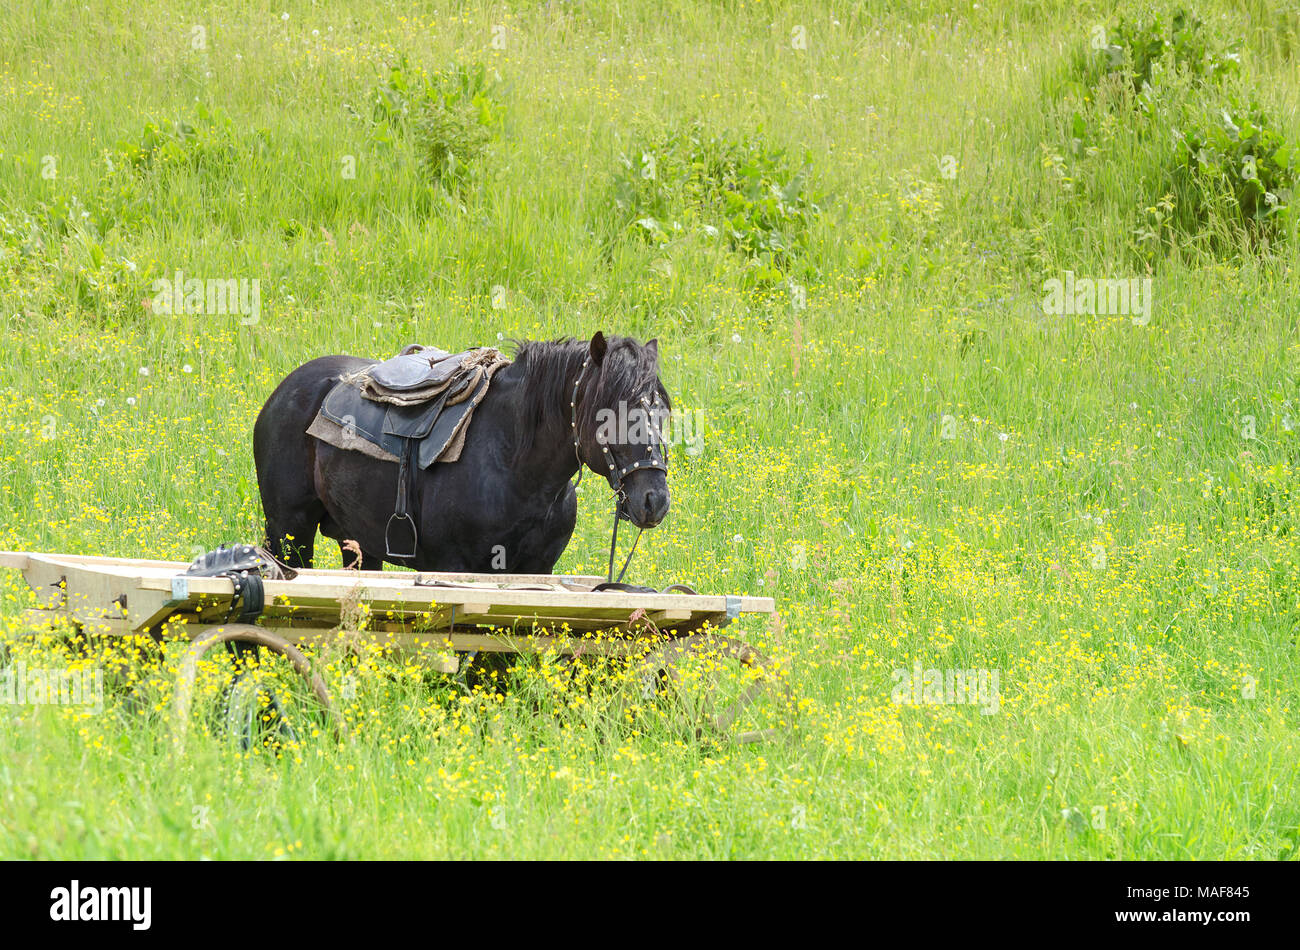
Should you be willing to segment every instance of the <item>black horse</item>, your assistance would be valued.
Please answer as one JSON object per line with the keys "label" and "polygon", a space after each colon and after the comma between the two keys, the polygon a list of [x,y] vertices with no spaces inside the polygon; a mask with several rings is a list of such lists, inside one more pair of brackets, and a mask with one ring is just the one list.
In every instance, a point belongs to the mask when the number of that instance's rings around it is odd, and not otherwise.
{"label": "black horse", "polygon": [[295,567],[312,566],[316,531],[339,542],[346,565],[379,570],[384,561],[428,571],[550,573],[576,527],[577,500],[571,480],[584,463],[606,478],[620,500],[618,511],[640,529],[654,527],[666,516],[670,501],[659,426],[609,426],[611,419],[626,420],[629,406],[668,411],[669,397],[658,377],[658,345],[595,333],[591,341],[518,342],[512,363],[499,370],[472,418],[460,460],[416,470],[411,494],[420,541],[414,558],[387,558],[384,534],[397,496],[399,464],[327,445],[306,433],[327,394],[341,376],[376,362],[343,355],[320,357],[298,368],[283,380],[262,408],[254,428],[254,455],[265,516],[267,547]]}

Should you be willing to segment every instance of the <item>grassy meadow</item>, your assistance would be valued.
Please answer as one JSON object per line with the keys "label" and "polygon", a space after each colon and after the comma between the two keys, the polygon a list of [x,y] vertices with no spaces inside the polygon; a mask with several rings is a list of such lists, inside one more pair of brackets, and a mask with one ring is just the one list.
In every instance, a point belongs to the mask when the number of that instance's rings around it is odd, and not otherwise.
{"label": "grassy meadow", "polygon": [[[311,729],[291,745],[242,753],[217,729],[195,728],[183,756],[169,742],[171,687],[181,640],[138,648],[29,635],[18,614],[32,602],[19,574],[0,576],[0,631],[10,663],[105,669],[105,708],[0,706],[0,858],[440,858],[444,857],[1277,859],[1300,853],[1300,549],[1300,242],[1290,204],[1300,153],[1300,8],[1285,0],[1200,0],[1193,27],[1167,7],[1064,2],[779,2],[237,3],[7,0],[0,36],[0,548],[186,560],[218,543],[262,537],[250,429],[263,400],[290,369],[320,354],[389,355],[413,340],[453,348],[607,332],[660,340],[663,379],[678,409],[703,419],[699,452],[673,451],[671,516],[640,542],[631,581],[775,596],[781,622],[741,621],[738,634],[779,658],[794,698],[788,741],[743,747],[684,741],[667,715],[621,716],[615,666],[527,665],[507,693],[465,693],[438,674],[364,646],[319,656],[346,715],[346,743]],[[897,674],[917,668],[997,673],[997,706],[895,702]],[[257,312],[166,314],[156,282],[175,276],[258,282]],[[607,492],[591,477],[581,486],[578,530],[556,570],[604,574],[608,540]],[[1150,281],[1145,310],[1044,305],[1070,279]],[[1131,55],[1156,12],[1168,41],[1152,63]],[[228,670],[218,656],[203,675],[210,697]],[[340,566],[334,544],[318,544],[318,566]]]}

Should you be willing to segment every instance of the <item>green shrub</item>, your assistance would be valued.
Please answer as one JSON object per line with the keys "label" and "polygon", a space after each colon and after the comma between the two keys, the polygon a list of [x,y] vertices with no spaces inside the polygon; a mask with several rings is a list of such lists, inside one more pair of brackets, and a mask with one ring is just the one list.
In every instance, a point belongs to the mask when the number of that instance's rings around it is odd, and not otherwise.
{"label": "green shrub", "polygon": [[[224,112],[198,105],[194,119],[147,119],[137,137],[121,140],[102,154],[103,170],[83,191],[59,182],[54,194],[23,208],[8,209],[0,218],[0,261],[30,275],[43,275],[52,291],[39,305],[52,314],[70,302],[105,325],[117,325],[139,313],[152,262],[132,260],[127,249],[143,227],[171,216],[187,202],[208,207],[202,196],[223,193],[230,178],[247,172],[250,150],[265,143],[264,133],[241,134]],[[196,191],[189,191],[183,180],[192,178]]]}
{"label": "green shrub", "polygon": [[1242,103],[1234,99],[1209,121],[1178,137],[1183,147],[1179,164],[1187,169],[1200,193],[1203,212],[1224,201],[1235,208],[1254,236],[1270,237],[1286,234],[1297,175],[1295,150],[1255,102]]}
{"label": "green shrub", "polygon": [[143,279],[136,263],[122,254],[120,234],[108,235],[103,212],[89,208],[73,195],[37,202],[31,212],[15,209],[0,214],[0,265],[12,268],[36,285],[47,287],[50,292],[36,295],[40,308],[52,317],[70,303],[83,312],[95,315],[102,323],[113,326],[132,313],[132,301],[138,301],[143,291]]}
{"label": "green shrub", "polygon": [[819,212],[819,196],[808,189],[811,155],[807,152],[796,165],[784,151],[763,144],[760,131],[733,139],[703,129],[698,123],[662,134],[643,136],[620,160],[614,183],[614,202],[621,216],[621,228],[653,244],[667,244],[673,237],[693,228],[709,236],[723,235],[729,247],[751,264],[751,279],[759,283],[779,283],[806,252],[809,227]]}
{"label": "green shrub", "polygon": [[1077,80],[1064,84],[1064,99],[1057,111],[1065,148],[1044,144],[1043,165],[1055,174],[1069,204],[1078,204],[1081,214],[1091,217],[1115,208],[1130,208],[1132,246],[1139,262],[1149,265],[1176,248],[1221,258],[1283,239],[1292,228],[1290,209],[1296,173],[1291,144],[1257,104],[1241,71],[1236,45],[1214,42],[1199,18],[1181,8],[1166,18],[1157,14],[1141,20],[1121,19],[1106,32],[1107,43],[1091,58],[1081,52],[1074,58]]}
{"label": "green shrub", "polygon": [[504,110],[499,101],[501,81],[481,64],[468,65],[454,64],[448,69],[429,76],[417,77],[405,56],[396,65],[388,66],[386,78],[372,89],[369,98],[374,136],[378,142],[392,143],[394,136],[409,135],[417,160],[431,181],[449,190],[460,189],[480,166],[488,146],[503,120]]}
{"label": "green shrub", "polygon": [[201,169],[208,171],[230,171],[238,166],[237,138],[231,119],[221,110],[211,111],[200,103],[195,121],[171,120],[146,121],[138,140],[117,142],[115,153],[116,162],[139,171],[165,171],[181,168]]}
{"label": "green shrub", "polygon": [[1121,73],[1131,81],[1136,91],[1151,83],[1158,66],[1182,72],[1201,82],[1212,83],[1239,70],[1240,58],[1235,45],[1221,47],[1207,36],[1203,22],[1195,14],[1179,8],[1166,19],[1157,12],[1147,20],[1131,21],[1121,16],[1107,34],[1100,61],[1103,73]]}

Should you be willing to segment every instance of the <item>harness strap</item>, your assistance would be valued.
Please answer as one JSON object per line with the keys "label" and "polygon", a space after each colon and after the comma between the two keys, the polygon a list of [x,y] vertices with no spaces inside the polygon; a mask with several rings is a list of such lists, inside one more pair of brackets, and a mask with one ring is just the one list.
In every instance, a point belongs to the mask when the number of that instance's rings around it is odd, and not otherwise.
{"label": "harness strap", "polygon": [[[653,442],[646,451],[649,458],[644,461],[637,461],[619,470],[608,446],[601,445],[608,469],[607,478],[614,493],[614,510],[607,578],[608,583],[621,583],[627,571],[644,529],[640,530],[615,582],[613,572],[617,543],[620,504],[625,498],[622,486],[623,480],[629,472],[642,468],[659,470],[667,472],[667,466],[661,457],[655,457],[654,451],[656,447]],[[572,484],[575,490],[581,482],[585,466],[581,454],[577,423],[578,392],[592,357],[588,354],[579,370],[573,386],[570,404],[571,424],[574,452],[578,465],[577,479]],[[649,410],[649,402],[642,396],[642,406]],[[655,403],[660,402],[656,392]]]}
{"label": "harness strap", "polygon": [[234,587],[234,594],[232,598],[231,611],[226,622],[233,620],[238,611],[238,623],[255,623],[263,611],[265,602],[264,585],[260,574],[244,571],[228,573]]}
{"label": "harness strap", "polygon": [[264,608],[265,597],[262,573],[267,572],[274,579],[292,579],[296,572],[281,565],[270,553],[250,545],[239,545],[228,548],[222,546],[196,558],[184,574],[189,576],[230,578],[233,590],[226,622],[256,623]]}
{"label": "harness strap", "polygon": [[616,550],[619,522],[618,514],[619,500],[618,496],[615,496],[615,501],[613,525],[607,573],[607,581],[613,581],[613,567]]}

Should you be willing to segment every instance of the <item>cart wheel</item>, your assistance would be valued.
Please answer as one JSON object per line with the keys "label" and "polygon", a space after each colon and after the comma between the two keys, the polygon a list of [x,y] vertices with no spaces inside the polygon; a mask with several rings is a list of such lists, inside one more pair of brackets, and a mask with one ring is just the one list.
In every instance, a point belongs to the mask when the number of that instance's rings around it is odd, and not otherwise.
{"label": "cart wheel", "polygon": [[[187,651],[178,676],[173,717],[173,742],[176,749],[183,749],[188,727],[199,660],[211,647],[220,643],[252,644],[284,657],[307,683],[318,702],[332,721],[336,738],[340,735],[339,721],[323,679],[311,669],[310,662],[293,644],[263,628],[243,623],[206,628],[194,640]],[[241,670],[227,692],[225,706],[225,723],[248,749],[268,727],[273,735],[285,739],[293,737],[293,731],[282,716],[278,700],[261,681],[256,671]]]}
{"label": "cart wheel", "polygon": [[772,740],[784,735],[793,711],[792,695],[770,659],[741,641],[712,634],[696,634],[667,641],[644,657],[633,679],[634,687],[633,703],[666,702],[672,715],[679,716],[696,739],[710,739],[749,743]]}
{"label": "cart wheel", "polygon": [[225,695],[225,708],[224,721],[227,733],[236,741],[242,751],[249,751],[257,745],[280,745],[297,741],[297,734],[283,714],[276,693],[264,682],[265,678],[255,671],[245,671],[236,675]]}
{"label": "cart wheel", "polygon": [[520,659],[519,654],[497,651],[475,651],[462,656],[459,674],[459,680],[466,692],[471,694],[478,690],[485,690],[502,695],[506,694],[512,671]]}

